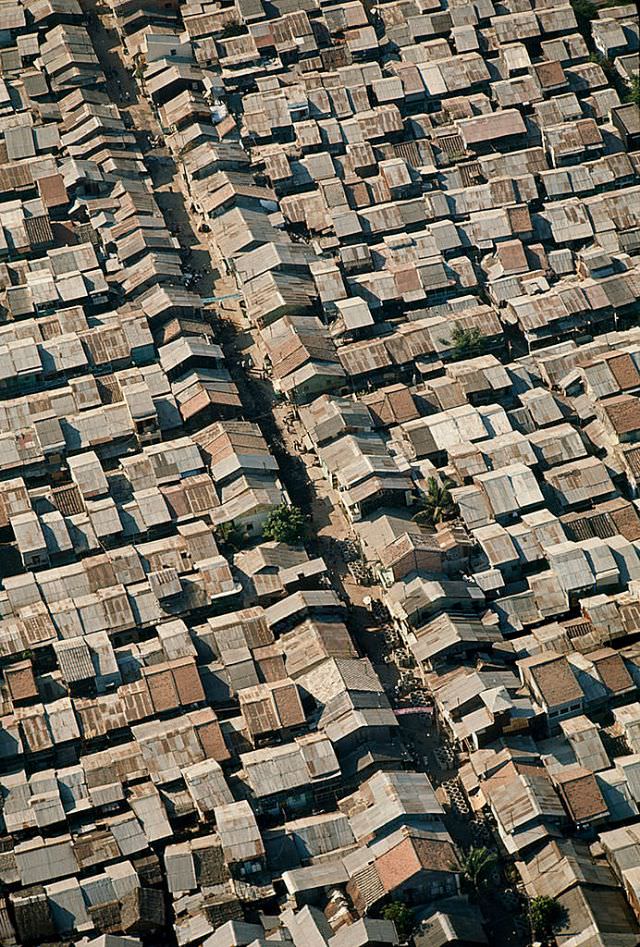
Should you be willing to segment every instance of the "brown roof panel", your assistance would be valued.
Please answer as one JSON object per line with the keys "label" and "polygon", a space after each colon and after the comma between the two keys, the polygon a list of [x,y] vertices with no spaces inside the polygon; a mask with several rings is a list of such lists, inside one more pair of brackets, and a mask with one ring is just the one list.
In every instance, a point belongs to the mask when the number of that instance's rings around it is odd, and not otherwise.
{"label": "brown roof panel", "polygon": [[623,391],[640,386],[640,375],[634,361],[628,353],[621,352],[612,353],[607,359],[608,365],[620,389]]}
{"label": "brown roof panel", "polygon": [[575,766],[559,772],[555,777],[559,787],[560,794],[571,818],[577,823],[582,823],[608,815],[608,808],[594,775],[591,771],[579,766]]}
{"label": "brown roof panel", "polygon": [[61,173],[43,177],[38,179],[38,190],[45,207],[48,209],[67,205],[69,201],[69,197]]}
{"label": "brown roof panel", "polygon": [[634,683],[619,653],[608,648],[604,648],[595,652],[589,653],[586,657],[593,662],[595,668],[605,687],[613,694],[623,693],[633,688]]}
{"label": "brown roof panel", "polygon": [[85,508],[81,493],[78,486],[74,483],[55,488],[52,492],[52,500],[55,506],[63,516],[70,516],[84,512]]}
{"label": "brown roof panel", "polygon": [[25,218],[25,225],[30,245],[33,247],[45,246],[53,242],[53,235],[48,215],[41,215],[40,216],[28,217]]}
{"label": "brown roof panel", "polygon": [[297,686],[292,682],[283,682],[282,684],[272,685],[273,699],[282,725],[286,727],[294,727],[303,724],[305,720],[305,716]]}
{"label": "brown roof panel", "polygon": [[38,691],[35,680],[31,663],[28,659],[7,667],[4,672],[4,676],[12,699],[15,702],[26,700],[32,700],[38,696]]}
{"label": "brown roof panel", "polygon": [[422,871],[449,872],[456,870],[457,858],[452,844],[444,839],[432,839],[408,836],[403,839],[396,845],[376,859],[375,866],[385,891],[390,892]]}
{"label": "brown roof panel", "polygon": [[529,670],[546,704],[552,706],[582,699],[584,695],[582,690],[577,681],[566,658],[562,655],[549,656],[540,655],[540,663],[529,664]]}
{"label": "brown roof panel", "polygon": [[140,721],[153,716],[154,712],[153,704],[146,678],[141,679],[124,685],[119,688],[118,692],[123,704],[126,717],[129,724],[134,724]]}
{"label": "brown roof panel", "polygon": [[271,693],[261,686],[241,690],[239,696],[242,714],[246,722],[250,735],[255,735],[273,732],[279,729],[279,722]]}
{"label": "brown roof panel", "polygon": [[179,698],[181,704],[188,704],[200,702],[205,700],[205,695],[195,661],[193,658],[188,657],[172,663],[172,671]]}
{"label": "brown roof panel", "polygon": [[230,758],[230,753],[226,745],[220,725],[216,716],[212,709],[208,708],[203,710],[193,712],[188,716],[194,725],[204,752],[207,758],[215,759],[218,763]]}
{"label": "brown roof panel", "polygon": [[164,664],[142,669],[146,678],[155,712],[160,712],[179,707],[180,701],[171,670],[168,665]]}
{"label": "brown roof panel", "polygon": [[270,683],[283,680],[287,677],[282,650],[279,645],[266,645],[268,646],[258,648],[253,652],[253,656],[256,663],[265,682]]}
{"label": "brown roof panel", "polygon": [[606,399],[601,404],[602,408],[614,430],[618,434],[626,434],[640,430],[640,399],[630,395],[622,395]]}

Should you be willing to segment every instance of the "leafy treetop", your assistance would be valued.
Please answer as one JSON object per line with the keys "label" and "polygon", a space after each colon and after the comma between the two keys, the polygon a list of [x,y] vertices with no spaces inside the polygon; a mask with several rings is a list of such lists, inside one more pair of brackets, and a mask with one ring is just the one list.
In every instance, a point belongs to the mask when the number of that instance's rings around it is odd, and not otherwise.
{"label": "leafy treetop", "polygon": [[270,512],[263,526],[263,534],[266,539],[280,542],[293,543],[299,542],[304,538],[306,531],[306,519],[302,511],[297,507],[284,503]]}

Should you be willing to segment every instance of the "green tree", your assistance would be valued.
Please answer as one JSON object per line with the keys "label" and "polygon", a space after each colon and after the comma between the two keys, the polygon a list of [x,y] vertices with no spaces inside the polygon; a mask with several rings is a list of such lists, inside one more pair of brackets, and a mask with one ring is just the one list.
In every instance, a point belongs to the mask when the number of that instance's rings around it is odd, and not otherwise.
{"label": "green tree", "polygon": [[591,44],[591,21],[597,17],[598,13],[598,9],[593,0],[571,0],[571,4],[576,18],[577,26],[579,31],[587,42]]}
{"label": "green tree", "polygon": [[486,340],[481,331],[478,327],[465,328],[459,324],[456,324],[453,329],[451,335],[452,350],[454,359],[458,360],[475,357],[481,355],[485,351],[486,345]]}
{"label": "green tree", "polygon": [[640,75],[636,75],[634,74],[631,79],[631,89],[627,96],[627,100],[640,108]]}
{"label": "green tree", "polygon": [[247,535],[231,521],[227,521],[219,524],[215,527],[214,533],[216,538],[220,544],[229,547],[234,550],[239,550],[242,546],[247,537]]}
{"label": "green tree", "polygon": [[414,925],[413,912],[406,904],[398,901],[394,901],[385,907],[382,913],[384,919],[392,921],[395,925],[399,937],[401,941],[407,940],[411,933]]}
{"label": "green tree", "polygon": [[280,542],[295,543],[303,539],[306,532],[306,519],[302,511],[297,507],[283,503],[272,511],[268,516],[263,527],[263,534],[266,539]]}
{"label": "green tree", "polygon": [[137,53],[134,57],[134,75],[137,80],[142,80],[145,72],[147,63],[145,57],[141,53]]}
{"label": "green tree", "polygon": [[619,83],[619,78],[617,74],[612,60],[598,53],[591,53],[589,57],[590,62],[599,65],[603,71],[610,85],[611,85],[615,88]]}
{"label": "green tree", "polygon": [[460,859],[464,883],[471,893],[478,895],[486,886],[490,877],[496,866],[498,861],[497,855],[485,847],[471,847]]}
{"label": "green tree", "polygon": [[433,526],[456,517],[457,507],[451,495],[450,490],[454,486],[453,482],[447,479],[441,482],[434,477],[429,477],[427,484],[427,491],[419,499],[421,509],[414,515],[414,521],[422,525]]}
{"label": "green tree", "polygon": [[221,39],[229,38],[241,35],[245,32],[244,26],[243,25],[238,17],[230,17],[225,24],[221,34]]}
{"label": "green tree", "polygon": [[562,908],[558,901],[550,896],[543,895],[534,898],[530,901],[529,908],[531,927],[535,936],[541,938],[547,938],[551,936],[555,927],[558,925],[562,917]]}
{"label": "green tree", "polygon": [[597,16],[597,6],[590,0],[572,0],[571,4],[578,21],[589,21],[593,19]]}

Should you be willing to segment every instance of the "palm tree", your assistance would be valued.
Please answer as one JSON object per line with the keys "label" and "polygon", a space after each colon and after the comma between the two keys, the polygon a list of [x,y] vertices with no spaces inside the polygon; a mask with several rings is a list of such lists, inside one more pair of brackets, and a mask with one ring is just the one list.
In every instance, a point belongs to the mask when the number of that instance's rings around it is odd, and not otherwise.
{"label": "palm tree", "polygon": [[478,894],[485,886],[498,862],[497,855],[484,847],[471,847],[460,859],[462,868],[463,878],[467,886],[473,893]]}
{"label": "palm tree", "polygon": [[420,499],[421,509],[413,516],[414,521],[422,525],[432,526],[455,517],[457,509],[456,505],[451,496],[450,490],[456,485],[448,478],[441,482],[434,477],[429,477],[426,492]]}

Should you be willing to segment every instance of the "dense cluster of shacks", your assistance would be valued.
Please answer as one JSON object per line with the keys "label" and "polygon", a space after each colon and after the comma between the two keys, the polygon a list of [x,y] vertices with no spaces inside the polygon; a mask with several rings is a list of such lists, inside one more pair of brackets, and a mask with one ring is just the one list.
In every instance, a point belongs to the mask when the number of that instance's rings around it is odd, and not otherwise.
{"label": "dense cluster of shacks", "polygon": [[[501,850],[515,862],[525,893],[558,898],[566,918],[561,947],[636,947],[640,927],[640,513],[633,499],[640,483],[640,177],[640,120],[620,95],[638,72],[638,25],[633,5],[604,8],[591,29],[596,61],[564,0],[440,1],[202,0],[110,0],[119,36],[141,91],[155,110],[193,211],[238,291],[255,367],[299,413],[307,461],[328,481],[433,703],[434,721],[463,754],[460,782],[471,810],[491,819]],[[324,560],[280,543],[259,541],[266,516],[288,498],[259,425],[249,422],[200,296],[189,288],[177,238],[164,223],[132,125],[107,94],[106,79],[77,0],[23,0],[0,3],[0,529],[3,579],[0,594],[0,944],[76,943],[88,947],[175,943],[182,947],[234,947],[278,941],[304,946],[397,945],[397,930],[379,911],[392,898],[423,908],[422,947],[485,942],[479,911],[460,896],[461,865],[429,777],[407,769],[395,713],[373,667],[351,640],[347,605],[331,589]],[[433,481],[450,484],[458,518],[428,531],[412,518]],[[253,541],[234,557],[219,550],[227,526]]]}

